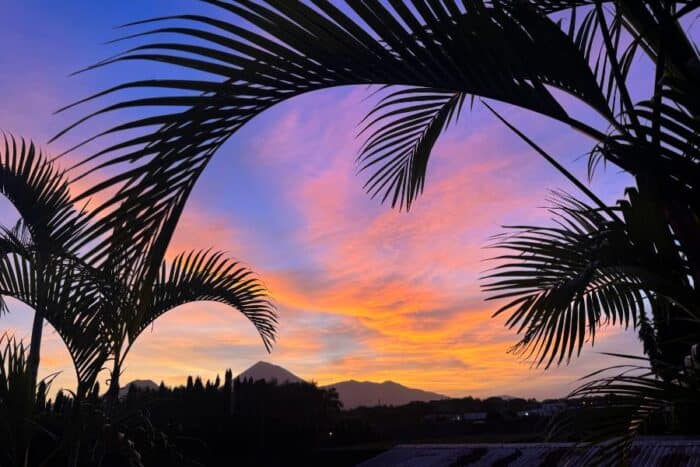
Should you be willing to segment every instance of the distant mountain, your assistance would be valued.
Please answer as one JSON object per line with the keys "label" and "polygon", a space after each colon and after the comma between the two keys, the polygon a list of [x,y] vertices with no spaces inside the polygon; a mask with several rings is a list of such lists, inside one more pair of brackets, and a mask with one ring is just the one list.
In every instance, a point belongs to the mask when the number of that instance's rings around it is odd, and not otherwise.
{"label": "distant mountain", "polygon": [[[415,401],[429,401],[449,398],[440,394],[407,387],[391,381],[380,383],[350,380],[327,385],[321,388],[335,388],[345,409],[351,409],[361,406],[369,406],[384,405],[399,406]],[[237,378],[244,379],[251,378],[255,381],[263,379],[269,382],[275,380],[281,384],[286,382],[293,383],[303,382],[303,380],[283,367],[263,361],[259,361],[238,375]],[[129,386],[134,385],[140,389],[158,390],[159,385],[152,380],[134,380],[119,390],[120,397],[125,397],[128,392]]]}
{"label": "distant mountain", "polygon": [[[322,388],[336,388],[340,399],[345,409],[350,409],[360,406],[375,406],[380,404],[397,406],[406,404],[415,401],[426,401],[446,399],[444,395],[407,387],[391,381],[387,381],[383,383],[361,382],[350,380],[328,385]],[[237,376],[242,379],[251,377],[254,381],[262,379],[269,381],[275,380],[279,383],[289,382],[294,383],[303,381],[302,379],[280,366],[260,361]]]}
{"label": "distant mountain", "polygon": [[343,405],[344,409],[350,409],[362,406],[388,405],[397,406],[403,405],[415,401],[430,401],[434,400],[447,399],[448,397],[440,394],[407,387],[391,381],[386,381],[382,383],[366,382],[362,382],[351,380],[324,386],[324,388],[335,388]]}
{"label": "distant mountain", "polygon": [[136,388],[140,389],[157,390],[160,386],[152,380],[135,380],[128,383],[125,387],[120,388],[119,393],[119,397],[122,398],[126,396],[128,392],[130,386],[134,385]]}
{"label": "distant mountain", "polygon": [[260,361],[255,364],[237,376],[238,378],[243,379],[251,378],[255,381],[260,380],[265,380],[269,382],[275,380],[279,383],[283,383],[287,382],[294,383],[302,382],[303,380],[284,368],[280,366],[268,363],[263,361]]}

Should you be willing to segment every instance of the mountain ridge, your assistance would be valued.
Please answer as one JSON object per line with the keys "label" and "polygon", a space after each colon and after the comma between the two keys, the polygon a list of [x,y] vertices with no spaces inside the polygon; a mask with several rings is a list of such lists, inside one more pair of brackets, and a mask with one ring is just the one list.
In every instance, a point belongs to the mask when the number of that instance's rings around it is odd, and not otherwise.
{"label": "mountain ridge", "polygon": [[[351,409],[362,406],[369,406],[384,405],[395,406],[404,405],[411,402],[424,402],[435,400],[448,399],[449,397],[441,394],[416,388],[412,388],[390,380],[386,380],[382,382],[364,381],[350,379],[318,387],[325,389],[335,388],[343,405],[343,409]],[[258,361],[235,377],[240,379],[265,380],[269,382],[274,380],[281,384],[288,383],[298,383],[306,381],[283,367],[264,361]],[[142,389],[150,389],[154,390],[158,388],[158,384],[151,380],[135,380],[120,389],[120,397],[124,397],[128,391],[129,386],[134,385]]]}
{"label": "mountain ridge", "polygon": [[[409,387],[390,380],[386,380],[382,382],[362,381],[351,379],[320,386],[324,389],[335,388],[345,409],[351,409],[362,406],[388,405],[397,406],[417,401],[422,402],[445,399],[450,397],[437,393]],[[282,366],[263,361],[259,361],[239,374],[238,378],[251,378],[255,380],[263,379],[267,381],[277,380],[278,383],[290,382],[295,383],[305,381]]]}
{"label": "mountain ridge", "polygon": [[251,378],[255,381],[263,379],[269,382],[275,380],[279,383],[289,382],[294,383],[302,382],[305,381],[288,370],[278,365],[263,361],[259,361],[239,374],[236,378],[243,379]]}
{"label": "mountain ridge", "polygon": [[130,382],[124,386],[119,389],[118,398],[124,398],[128,393],[129,389],[132,385],[139,389],[144,390],[156,390],[160,387],[155,381],[148,379],[137,379]]}
{"label": "mountain ridge", "polygon": [[380,383],[368,381],[348,380],[322,386],[321,387],[325,389],[335,388],[345,409],[351,409],[363,406],[374,406],[381,405],[398,406],[407,404],[411,402],[425,402],[435,400],[449,399],[449,397],[434,392],[408,387],[396,382],[389,380]]}

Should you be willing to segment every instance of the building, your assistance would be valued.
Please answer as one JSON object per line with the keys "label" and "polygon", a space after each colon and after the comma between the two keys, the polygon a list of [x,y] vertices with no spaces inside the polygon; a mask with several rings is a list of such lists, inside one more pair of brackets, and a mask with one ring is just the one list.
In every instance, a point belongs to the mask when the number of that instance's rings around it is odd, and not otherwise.
{"label": "building", "polygon": [[567,407],[566,403],[559,401],[553,402],[546,402],[541,404],[536,407],[529,409],[517,412],[518,417],[550,417],[560,412],[564,411]]}

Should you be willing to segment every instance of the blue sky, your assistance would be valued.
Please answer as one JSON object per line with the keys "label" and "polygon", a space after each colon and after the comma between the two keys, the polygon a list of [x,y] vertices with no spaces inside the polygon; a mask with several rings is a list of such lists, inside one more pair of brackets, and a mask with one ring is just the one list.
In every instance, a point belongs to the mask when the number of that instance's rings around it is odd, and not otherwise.
{"label": "blue sky", "polygon": [[[611,329],[602,331],[596,346],[567,367],[549,370],[533,369],[505,351],[517,340],[500,319],[489,319],[494,305],[484,303],[476,281],[489,254],[481,248],[502,224],[546,222],[545,198],[549,189],[574,190],[565,179],[478,105],[443,135],[433,154],[425,193],[410,213],[394,211],[372,200],[362,191],[363,177],[355,175],[354,160],[361,140],[356,138],[357,124],[372,105],[367,88],[341,88],[310,94],[282,104],[254,119],[221,148],[194,190],[170,250],[174,253],[194,248],[221,248],[253,267],[269,287],[280,310],[279,343],[268,356],[249,322],[222,306],[205,303],[184,306],[158,321],[128,357],[124,381],[145,377],[179,385],[189,373],[212,377],[230,367],[237,372],[263,358],[280,364],[303,377],[325,384],[344,379],[394,381],[454,396],[508,394],[536,397],[561,396],[574,386],[576,377],[616,362],[597,353],[601,351],[640,353],[634,333]],[[103,44],[119,35],[113,26],[142,18],[210,9],[195,1],[28,1],[5,5],[0,55],[0,129],[33,139],[54,154],[68,148],[69,140],[46,146],[45,142],[85,110],[52,116],[54,110],[109,85],[136,77],[161,76],[163,69],[134,62],[68,78],[69,73],[119,51],[124,46]],[[501,105],[500,109],[575,173],[584,174],[589,141],[562,125]],[[56,335],[47,331],[42,358],[42,373],[61,371],[56,386],[71,387],[73,377],[67,355]],[[628,180],[611,167],[597,175],[592,186],[604,199],[617,200]],[[0,319],[0,328],[9,328],[25,339],[29,334],[32,312],[14,303],[12,313]],[[15,214],[6,202],[1,204],[2,222],[11,222]],[[642,67],[634,85],[641,93],[649,83]],[[72,138],[88,135],[90,130],[79,130]]]}

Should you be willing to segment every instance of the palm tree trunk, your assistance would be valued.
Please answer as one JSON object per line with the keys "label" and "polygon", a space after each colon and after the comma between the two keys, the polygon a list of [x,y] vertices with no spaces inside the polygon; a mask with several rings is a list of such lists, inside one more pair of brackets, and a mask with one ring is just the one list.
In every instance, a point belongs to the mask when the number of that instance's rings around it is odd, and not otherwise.
{"label": "palm tree trunk", "polygon": [[[664,279],[670,284],[670,289],[665,291],[673,298],[675,288],[682,290],[693,289],[699,278],[698,261],[699,252],[697,236],[700,232],[692,208],[679,202],[667,193],[673,193],[672,187],[664,186],[650,175],[637,175],[636,180],[639,197],[645,210],[643,214],[648,237],[639,245],[647,250],[650,257],[657,257],[660,265],[664,265],[665,273]],[[676,376],[675,368],[682,368],[685,358],[700,335],[700,324],[690,318],[686,309],[695,309],[693,297],[679,301],[684,307],[659,299],[653,309],[653,330],[640,328],[640,337],[649,338],[645,343],[645,351],[653,350],[648,356],[659,361],[658,375],[666,380]],[[653,347],[648,344],[654,340]],[[658,290],[663,295],[665,290]]]}
{"label": "palm tree trunk", "polygon": [[114,363],[110,378],[110,384],[106,396],[106,400],[110,410],[115,408],[117,406],[119,399],[119,395],[120,385],[119,380],[121,369],[120,351],[115,352]]}
{"label": "palm tree trunk", "polygon": [[[644,3],[637,0],[622,0],[617,3],[624,16],[643,36],[646,42],[658,56],[662,49],[667,59],[667,67],[670,73],[690,83],[696,83],[700,78],[698,70],[700,64],[691,41],[680,26],[679,22],[662,9],[658,9],[655,13],[660,14],[660,25],[655,19]],[[696,100],[689,99],[686,103],[691,105],[691,112],[696,115],[700,110]]]}
{"label": "palm tree trunk", "polygon": [[32,387],[36,386],[38,375],[38,371],[40,359],[40,351],[43,326],[43,315],[38,311],[36,311],[34,316],[29,353],[28,362],[31,377]]}
{"label": "palm tree trunk", "polygon": [[68,467],[77,467],[80,455],[80,440],[78,439],[73,443],[71,445],[69,450]]}
{"label": "palm tree trunk", "polygon": [[44,306],[46,302],[46,298],[44,295],[46,288],[44,282],[44,263],[40,256],[37,260],[37,278],[36,289],[38,293],[37,297],[37,301],[35,305],[35,312],[32,331],[28,361],[32,386],[32,388],[36,388],[40,359],[40,353],[41,341],[43,330],[43,316]]}

